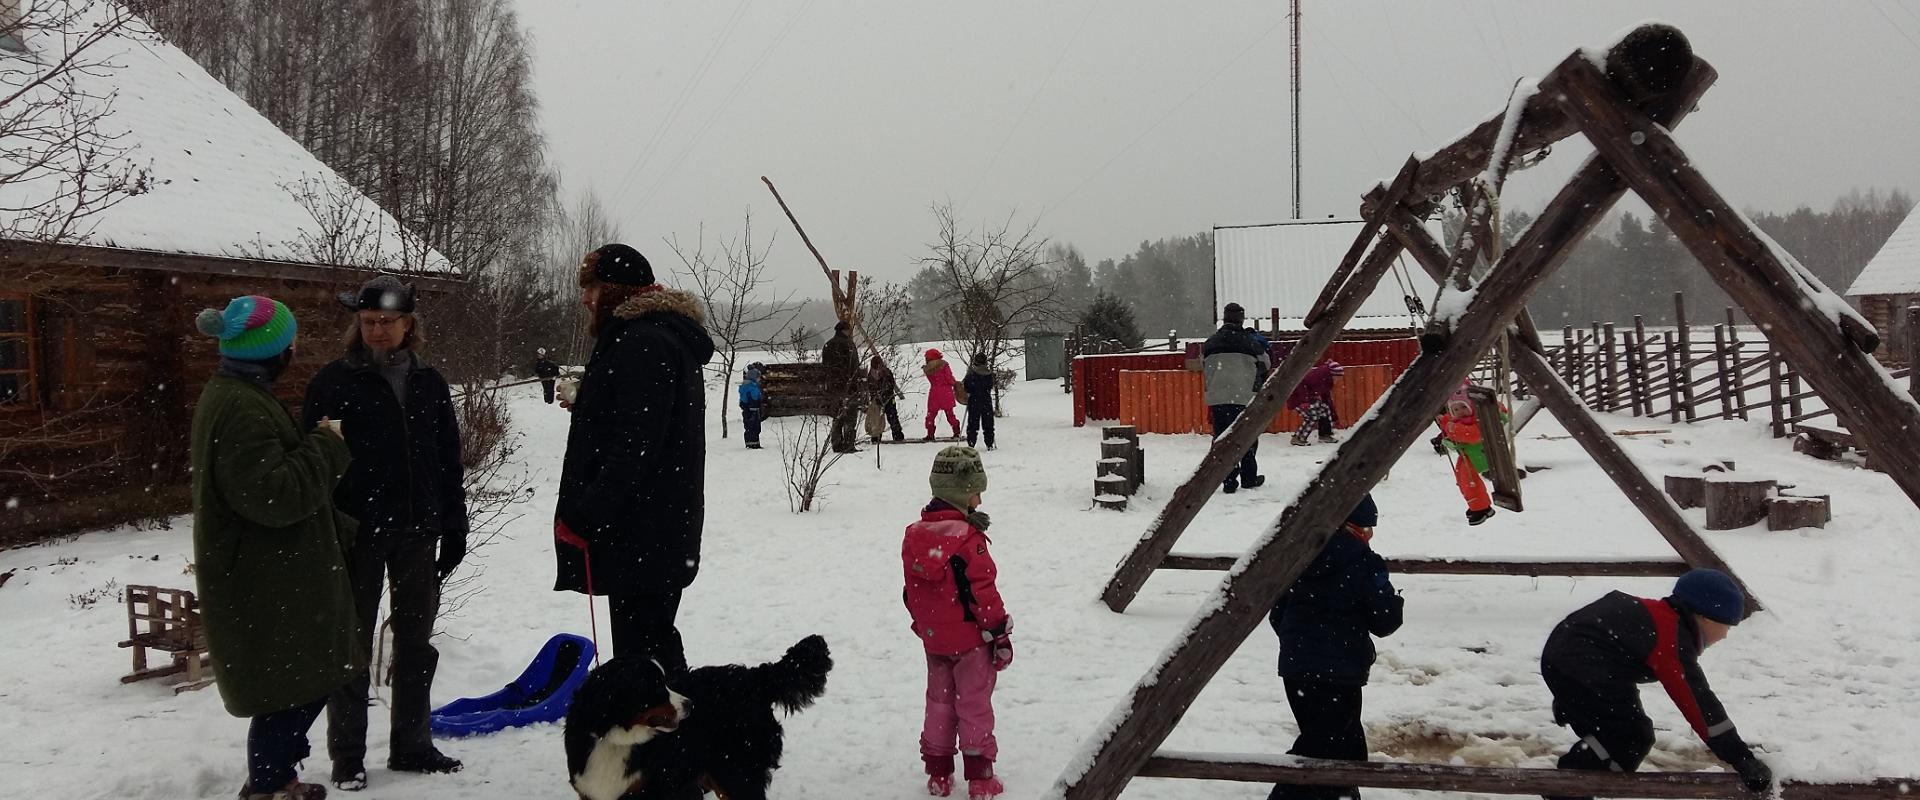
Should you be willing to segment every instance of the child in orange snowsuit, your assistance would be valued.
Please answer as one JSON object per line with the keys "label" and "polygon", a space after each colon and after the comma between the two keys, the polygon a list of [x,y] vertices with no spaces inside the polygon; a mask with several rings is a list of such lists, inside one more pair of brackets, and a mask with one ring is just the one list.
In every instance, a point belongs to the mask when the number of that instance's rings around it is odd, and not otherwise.
{"label": "child in orange snowsuit", "polygon": [[1440,427],[1443,447],[1455,453],[1454,472],[1457,485],[1467,504],[1466,518],[1470,525],[1478,525],[1494,514],[1491,499],[1482,477],[1489,469],[1479,422],[1463,389],[1457,392],[1449,399],[1446,412],[1436,419]]}

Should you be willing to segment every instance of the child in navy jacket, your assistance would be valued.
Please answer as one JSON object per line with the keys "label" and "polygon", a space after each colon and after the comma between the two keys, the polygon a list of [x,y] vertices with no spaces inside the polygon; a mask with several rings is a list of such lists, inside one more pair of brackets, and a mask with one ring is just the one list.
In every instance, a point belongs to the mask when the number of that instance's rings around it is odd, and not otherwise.
{"label": "child in navy jacket", "polygon": [[738,388],[738,405],[740,409],[745,446],[750,449],[761,449],[760,438],[761,428],[764,412],[765,396],[760,383],[764,366],[758,362],[753,362],[744,370],[743,379]]}
{"label": "child in navy jacket", "polygon": [[[1379,512],[1370,494],[1356,507],[1342,527],[1276,604],[1268,617],[1279,638],[1279,672],[1300,733],[1289,753],[1305,757],[1365,761],[1369,755],[1361,718],[1362,690],[1376,655],[1370,636],[1391,636],[1403,623],[1403,599],[1394,591],[1384,560],[1368,546]],[[1358,787],[1326,787],[1279,784],[1271,792],[1268,800],[1298,800],[1326,798],[1358,798]]]}

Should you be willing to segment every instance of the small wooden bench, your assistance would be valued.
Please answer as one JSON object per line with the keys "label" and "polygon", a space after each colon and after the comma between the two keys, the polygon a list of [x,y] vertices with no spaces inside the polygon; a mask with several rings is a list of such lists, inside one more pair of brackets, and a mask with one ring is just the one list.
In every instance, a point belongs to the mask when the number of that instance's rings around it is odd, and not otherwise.
{"label": "small wooden bench", "polygon": [[[133,672],[121,678],[122,684],[185,673],[186,681],[173,686],[176,693],[199,689],[212,683],[206,637],[196,596],[190,591],[143,585],[131,585],[125,588],[130,637],[117,646],[133,648]],[[148,648],[170,654],[171,665],[149,669],[147,661]]]}
{"label": "small wooden bench", "polygon": [[1866,467],[1877,469],[1867,448],[1850,432],[1839,428],[1799,423],[1794,425],[1794,450],[1823,460],[1839,460],[1845,452],[1851,450],[1860,454],[1866,461]]}

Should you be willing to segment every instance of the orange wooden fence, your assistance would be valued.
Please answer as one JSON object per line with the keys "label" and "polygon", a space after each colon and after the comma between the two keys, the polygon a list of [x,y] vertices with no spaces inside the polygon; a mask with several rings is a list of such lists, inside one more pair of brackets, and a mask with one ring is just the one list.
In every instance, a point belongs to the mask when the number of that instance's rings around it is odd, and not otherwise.
{"label": "orange wooden fence", "polygon": [[[1119,371],[1119,423],[1134,426],[1139,433],[1183,434],[1192,433],[1212,434],[1208,409],[1204,402],[1204,375],[1200,372],[1181,370]],[[1334,380],[1333,401],[1339,427],[1346,427],[1358,420],[1387,389],[1393,380],[1394,368],[1390,365],[1345,366],[1344,374]],[[1268,429],[1270,433],[1292,432],[1301,425],[1300,418],[1290,410],[1283,410]]]}

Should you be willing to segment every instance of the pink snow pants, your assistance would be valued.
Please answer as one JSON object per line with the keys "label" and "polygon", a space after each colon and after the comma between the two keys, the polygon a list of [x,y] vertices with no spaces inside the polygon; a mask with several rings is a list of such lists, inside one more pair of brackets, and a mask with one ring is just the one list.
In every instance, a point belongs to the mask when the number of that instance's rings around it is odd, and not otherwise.
{"label": "pink snow pants", "polygon": [[929,406],[925,421],[926,435],[930,438],[935,437],[935,424],[937,415],[943,412],[953,432],[954,438],[958,438],[960,434],[960,424],[953,406],[949,406],[943,409]]}
{"label": "pink snow pants", "polygon": [[994,716],[991,700],[998,676],[991,663],[991,648],[983,645],[958,655],[946,656],[926,654],[928,675],[924,728],[921,741],[922,756],[950,759],[958,752],[992,761],[997,758],[997,743],[993,732]]}

